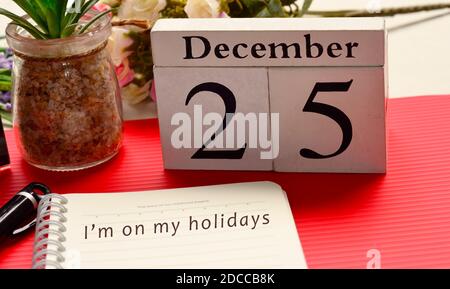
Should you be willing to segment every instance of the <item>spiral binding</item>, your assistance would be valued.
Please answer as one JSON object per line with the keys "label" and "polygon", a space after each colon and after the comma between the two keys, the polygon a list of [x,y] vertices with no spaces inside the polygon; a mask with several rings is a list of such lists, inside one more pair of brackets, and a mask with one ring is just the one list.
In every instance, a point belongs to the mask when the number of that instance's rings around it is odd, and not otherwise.
{"label": "spiral binding", "polygon": [[65,248],[64,243],[66,239],[63,233],[67,230],[64,224],[68,219],[63,215],[67,212],[67,208],[63,205],[67,205],[67,199],[61,195],[55,194],[50,194],[42,197],[38,207],[38,211],[36,223],[36,228],[32,264],[32,269],[43,269],[48,268],[63,269],[62,264],[65,260],[64,255]]}

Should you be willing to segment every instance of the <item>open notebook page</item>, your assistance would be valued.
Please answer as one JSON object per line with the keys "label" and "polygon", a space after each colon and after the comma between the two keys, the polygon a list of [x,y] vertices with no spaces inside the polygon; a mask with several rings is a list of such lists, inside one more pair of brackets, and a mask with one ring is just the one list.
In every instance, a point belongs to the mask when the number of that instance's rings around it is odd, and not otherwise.
{"label": "open notebook page", "polygon": [[235,184],[129,193],[88,194],[69,194],[64,196],[68,199],[66,218],[65,247],[63,267],[68,268],[306,268],[306,263],[286,195],[278,185],[269,182]]}

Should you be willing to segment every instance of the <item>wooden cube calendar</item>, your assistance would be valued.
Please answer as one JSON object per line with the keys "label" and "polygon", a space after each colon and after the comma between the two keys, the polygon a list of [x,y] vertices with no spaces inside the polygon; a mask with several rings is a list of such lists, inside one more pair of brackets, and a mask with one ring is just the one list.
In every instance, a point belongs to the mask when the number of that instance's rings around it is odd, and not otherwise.
{"label": "wooden cube calendar", "polygon": [[164,162],[166,169],[271,170],[283,172],[321,172],[384,173],[386,168],[385,102],[386,92],[386,37],[384,20],[377,18],[351,18],[273,19],[164,19],[157,22],[151,32],[157,102]]}

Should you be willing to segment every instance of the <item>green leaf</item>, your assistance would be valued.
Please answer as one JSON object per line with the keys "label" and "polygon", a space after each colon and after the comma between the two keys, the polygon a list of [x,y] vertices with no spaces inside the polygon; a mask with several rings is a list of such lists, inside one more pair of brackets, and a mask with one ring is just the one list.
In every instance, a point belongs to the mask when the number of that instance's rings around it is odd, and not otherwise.
{"label": "green leaf", "polygon": [[313,1],[314,0],[304,0],[301,10],[302,11],[300,11],[298,16],[301,17],[308,11]]}
{"label": "green leaf", "polygon": [[83,4],[79,13],[74,13],[70,20],[67,24],[69,25],[71,24],[78,23],[80,20],[99,0],[89,0]]}
{"label": "green leaf", "polygon": [[115,9],[110,9],[108,10],[98,14],[94,17],[86,24],[83,27],[79,32],[79,34],[83,34],[87,29],[99,19],[105,15],[110,13]]}
{"label": "green leaf", "polygon": [[3,120],[3,125],[4,123],[5,127],[12,127],[12,114],[9,112],[4,111],[0,109],[0,121]]}
{"label": "green leaf", "polygon": [[264,0],[241,0],[240,3],[241,1],[243,5],[248,12],[248,15],[246,16],[252,17],[256,16],[259,13],[265,8],[266,8],[266,1]]}
{"label": "green leaf", "polygon": [[7,76],[11,76],[11,70],[6,68],[1,68],[0,71],[0,77],[5,75]]}
{"label": "green leaf", "polygon": [[48,35],[49,33],[48,25],[45,14],[44,13],[39,7],[36,2],[37,1],[31,0],[27,0],[32,8],[34,13],[32,14],[40,15],[36,17],[40,17],[38,18],[42,19],[43,25],[44,27],[42,28],[44,32]]}
{"label": "green leaf", "polygon": [[3,91],[10,91],[12,89],[12,85],[11,81],[4,81],[0,80],[0,90]]}
{"label": "green leaf", "polygon": [[280,0],[268,0],[270,1],[266,1],[265,6],[262,10],[260,10],[256,16],[257,17],[284,17],[286,16],[283,5],[282,4]]}
{"label": "green leaf", "polygon": [[69,25],[68,25],[64,27],[61,33],[61,38],[63,38],[71,36],[74,32],[76,28],[78,25],[78,23],[74,23]]}
{"label": "green leaf", "polygon": [[[12,81],[12,79],[11,75],[4,74],[0,74],[0,81],[9,82],[11,83]],[[0,90],[2,90],[1,88]]]}
{"label": "green leaf", "polygon": [[[66,16],[67,17],[66,24],[65,28],[62,33],[62,37],[66,37],[71,35],[74,33],[75,29],[78,25],[79,20],[100,0],[91,0],[87,1],[87,2],[83,0],[81,3],[80,11],[68,13]],[[75,10],[75,6],[72,6],[72,10]],[[99,17],[95,19],[97,20],[101,17]]]}
{"label": "green leaf", "polygon": [[284,6],[288,6],[293,4],[297,2],[297,0],[281,0],[282,5]]}
{"label": "green leaf", "polygon": [[47,24],[44,17],[41,15],[40,10],[34,3],[33,1],[29,0],[14,0],[15,3],[25,11],[30,18],[34,20],[39,27],[46,33],[48,33],[48,29]]}
{"label": "green leaf", "polygon": [[[7,16],[17,24],[25,29],[33,36],[37,39],[50,39],[67,37],[75,33],[76,29],[82,17],[88,13],[99,0],[77,0],[68,8],[68,0],[12,0],[28,14],[32,21],[28,21],[4,9],[0,10],[0,14]],[[93,21],[89,21],[88,25],[84,27],[84,31],[102,16],[108,12],[107,12],[97,17],[94,17]]]}
{"label": "green leaf", "polygon": [[23,18],[2,8],[0,8],[0,15],[3,15],[11,19],[14,23],[23,28],[31,34],[31,35],[37,39],[48,39],[47,35],[43,33],[34,26],[29,22]]}
{"label": "green leaf", "polygon": [[56,3],[57,3],[56,6],[57,18],[60,30],[60,34],[64,27],[62,25],[64,17],[65,17],[67,5],[67,0],[57,0]]}
{"label": "green leaf", "polygon": [[267,2],[267,7],[271,17],[284,17],[286,16],[285,11],[283,5],[280,0],[270,0],[268,4]]}
{"label": "green leaf", "polygon": [[58,4],[56,3],[60,3],[60,0],[35,0],[35,2],[45,16],[46,21],[48,25],[49,34],[50,38],[59,38],[60,36],[60,22],[58,16]]}
{"label": "green leaf", "polygon": [[89,0],[82,6],[81,15],[87,14],[86,13],[100,0]]}
{"label": "green leaf", "polygon": [[62,29],[63,31],[66,26],[73,24],[73,20],[77,15],[78,14],[76,11],[78,8],[79,6],[80,11],[78,12],[81,12],[81,7],[84,5],[85,1],[86,0],[79,0],[78,2],[76,1],[73,2],[71,6],[66,9],[66,13],[64,18],[62,21],[62,25],[63,29]]}
{"label": "green leaf", "polygon": [[283,5],[281,0],[243,0],[241,1],[245,8],[246,13],[242,16],[247,17],[284,17],[286,16]]}

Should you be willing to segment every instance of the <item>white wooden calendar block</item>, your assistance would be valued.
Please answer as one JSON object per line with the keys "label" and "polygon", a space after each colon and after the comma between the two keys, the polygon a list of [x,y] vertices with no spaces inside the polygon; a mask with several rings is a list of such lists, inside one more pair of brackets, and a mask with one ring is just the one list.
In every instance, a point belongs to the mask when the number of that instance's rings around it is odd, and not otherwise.
{"label": "white wooden calendar block", "polygon": [[297,18],[261,18],[241,19],[217,18],[215,19],[162,19],[157,22],[152,29],[152,40],[153,58],[155,66],[176,66],[180,67],[193,66],[263,66],[362,66],[383,65],[385,60],[385,43],[384,20],[373,18],[311,18],[307,19]]}
{"label": "white wooden calendar block", "polygon": [[[165,169],[252,170],[272,170],[273,162],[271,158],[270,148],[260,141],[262,129],[268,131],[266,127],[270,128],[268,84],[268,73],[266,68],[198,68],[156,67],[154,71],[155,77],[159,123]],[[249,128],[250,122],[257,125],[258,132]],[[245,122],[244,126],[240,125]]]}
{"label": "white wooden calendar block", "polygon": [[[165,169],[266,170],[297,172],[322,172],[383,173],[386,167],[385,106],[386,37],[384,20],[379,18],[319,19],[281,18],[263,19],[162,19],[155,24],[151,33],[158,110]],[[234,117],[222,119],[230,111]],[[202,118],[198,113],[200,105]]]}
{"label": "white wooden calendar block", "polygon": [[386,171],[385,110],[385,83],[383,67],[310,67],[306,68],[269,68],[270,101],[272,113],[279,113],[280,121],[280,153],[274,162],[274,170],[284,172],[341,172],[364,173],[382,173]]}

